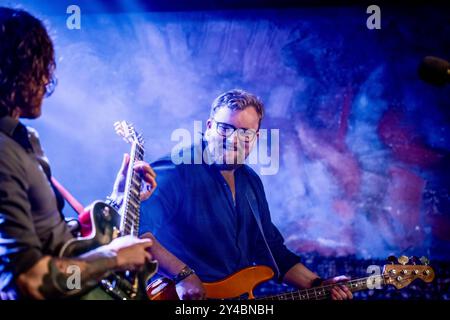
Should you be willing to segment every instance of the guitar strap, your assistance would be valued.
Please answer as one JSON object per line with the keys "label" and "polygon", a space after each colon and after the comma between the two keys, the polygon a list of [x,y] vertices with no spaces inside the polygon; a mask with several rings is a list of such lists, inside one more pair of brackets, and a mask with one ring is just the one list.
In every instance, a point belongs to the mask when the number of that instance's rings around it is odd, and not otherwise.
{"label": "guitar strap", "polygon": [[259,212],[258,203],[255,196],[253,188],[248,188],[246,194],[246,198],[255,219],[257,223],[263,239],[266,246],[268,250],[273,265],[276,270],[277,276],[278,279],[280,275],[280,271],[277,263],[274,257],[271,249],[265,236],[265,234],[262,225],[261,218]]}
{"label": "guitar strap", "polygon": [[69,204],[74,210],[78,215],[81,215],[85,210],[83,206],[80,202],[78,202],[76,198],[70,194],[70,192],[60,184],[58,180],[56,180],[52,175],[51,180],[51,182],[56,189],[60,192],[63,197]]}

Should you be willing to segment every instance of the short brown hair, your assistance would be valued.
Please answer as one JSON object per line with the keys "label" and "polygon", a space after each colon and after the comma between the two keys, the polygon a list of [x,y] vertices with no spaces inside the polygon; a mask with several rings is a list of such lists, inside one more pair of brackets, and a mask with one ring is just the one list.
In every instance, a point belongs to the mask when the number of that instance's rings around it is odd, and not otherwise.
{"label": "short brown hair", "polygon": [[211,108],[210,117],[212,118],[216,114],[217,110],[223,107],[226,107],[232,110],[243,110],[248,107],[253,106],[259,116],[259,126],[264,115],[264,106],[261,100],[257,96],[240,89],[234,89],[221,94],[213,102]]}

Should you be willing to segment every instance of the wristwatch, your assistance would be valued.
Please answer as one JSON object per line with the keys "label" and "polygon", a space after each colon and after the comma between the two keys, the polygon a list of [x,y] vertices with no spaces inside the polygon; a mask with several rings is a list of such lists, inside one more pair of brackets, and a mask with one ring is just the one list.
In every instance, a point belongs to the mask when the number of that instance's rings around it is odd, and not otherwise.
{"label": "wristwatch", "polygon": [[189,276],[196,273],[195,272],[195,271],[186,265],[177,275],[172,278],[172,279],[175,283],[176,284],[180,282]]}

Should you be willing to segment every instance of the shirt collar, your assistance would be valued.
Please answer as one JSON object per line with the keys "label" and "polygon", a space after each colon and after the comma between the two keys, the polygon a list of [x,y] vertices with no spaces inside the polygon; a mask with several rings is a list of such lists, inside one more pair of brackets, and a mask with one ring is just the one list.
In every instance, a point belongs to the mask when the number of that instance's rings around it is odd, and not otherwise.
{"label": "shirt collar", "polygon": [[26,127],[16,119],[9,116],[4,117],[0,118],[0,130],[10,137],[18,143],[28,152],[33,152],[33,147],[30,141],[29,137],[29,133]]}
{"label": "shirt collar", "polygon": [[3,116],[5,117],[0,117],[0,131],[11,137],[13,134],[16,128],[19,123],[18,119],[14,119],[13,117],[9,116]]}

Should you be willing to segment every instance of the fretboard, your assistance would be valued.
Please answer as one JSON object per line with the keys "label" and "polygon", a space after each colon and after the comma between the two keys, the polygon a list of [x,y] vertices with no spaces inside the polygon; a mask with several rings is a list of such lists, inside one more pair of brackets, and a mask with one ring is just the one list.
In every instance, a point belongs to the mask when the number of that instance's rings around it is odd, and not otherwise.
{"label": "fretboard", "polygon": [[[331,295],[331,290],[336,284],[332,285],[328,285],[295,291],[280,294],[259,298],[256,300],[318,300],[329,299]],[[385,285],[385,278],[381,275],[373,276],[352,280],[339,285],[345,285],[352,292],[360,291],[369,289],[375,287],[378,281],[381,285]]]}
{"label": "fretboard", "polygon": [[144,160],[144,150],[138,143],[133,143],[130,154],[130,159],[125,187],[124,203],[123,206],[124,210],[122,214],[121,227],[121,235],[138,235],[139,227],[140,201],[141,179],[138,173],[133,170],[134,164],[138,161]]}

